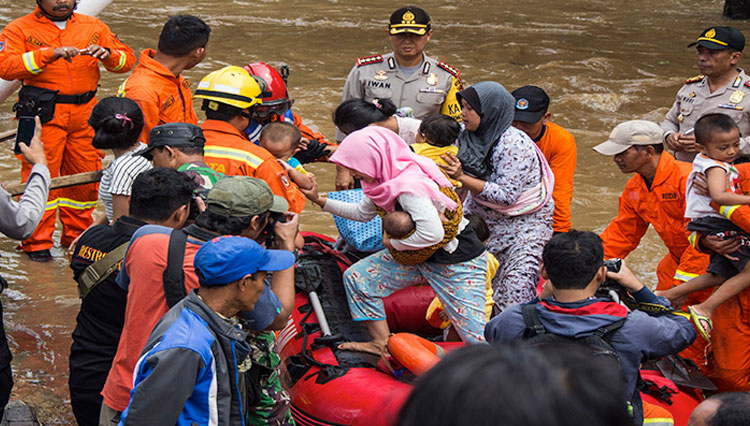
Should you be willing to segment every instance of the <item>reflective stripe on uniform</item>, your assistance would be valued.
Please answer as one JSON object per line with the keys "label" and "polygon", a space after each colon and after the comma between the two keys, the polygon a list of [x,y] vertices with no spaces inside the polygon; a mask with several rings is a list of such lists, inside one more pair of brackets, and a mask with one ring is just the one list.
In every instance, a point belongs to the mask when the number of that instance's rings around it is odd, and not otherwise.
{"label": "reflective stripe on uniform", "polygon": [[697,232],[693,231],[688,237],[688,240],[691,246],[697,250],[699,250],[700,251],[698,246],[697,245],[698,240],[697,236],[698,236]]}
{"label": "reflective stripe on uniform", "polygon": [[127,57],[125,53],[119,50],[114,50],[120,55],[119,62],[117,66],[111,69],[111,71],[118,71],[122,69],[125,65],[126,63]]}
{"label": "reflective stripe on uniform", "polygon": [[116,93],[116,97],[120,97],[121,98],[125,97],[125,87],[129,78],[128,76],[118,88]]}
{"label": "reflective stripe on uniform", "polygon": [[231,148],[216,146],[204,146],[204,157],[208,157],[221,158],[243,162],[254,168],[258,168],[262,164],[264,160],[257,156],[247,151],[240,149]]}
{"label": "reflective stripe on uniform", "polygon": [[675,273],[674,278],[677,280],[684,281],[688,281],[699,276],[699,274],[696,274],[683,271],[678,269]]}
{"label": "reflective stripe on uniform", "polygon": [[58,203],[59,207],[65,207],[80,210],[95,208],[97,205],[97,201],[80,201],[74,200],[67,198],[59,198]]}
{"label": "reflective stripe on uniform", "polygon": [[97,201],[92,201],[88,202],[84,201],[78,201],[67,198],[58,198],[53,200],[47,201],[45,209],[46,211],[53,210],[59,207],[63,207],[70,208],[78,210],[84,210],[88,209],[95,208],[97,204]]}
{"label": "reflective stripe on uniform", "polygon": [[719,213],[724,216],[728,219],[731,219],[732,214],[736,211],[736,209],[740,207],[740,205],[721,205],[719,209]]}
{"label": "reflective stripe on uniform", "polygon": [[29,72],[36,75],[44,71],[36,63],[34,57],[34,52],[28,52],[22,55],[24,65]]}
{"label": "reflective stripe on uniform", "polygon": [[650,419],[644,419],[643,425],[659,426],[674,426],[674,420],[669,418],[652,418]]}

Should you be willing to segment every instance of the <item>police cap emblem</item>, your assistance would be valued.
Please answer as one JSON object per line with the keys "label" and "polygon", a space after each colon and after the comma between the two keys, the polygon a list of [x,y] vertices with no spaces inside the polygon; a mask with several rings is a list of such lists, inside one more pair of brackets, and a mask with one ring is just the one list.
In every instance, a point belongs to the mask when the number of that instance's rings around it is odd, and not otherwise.
{"label": "police cap emblem", "polygon": [[524,98],[521,98],[517,100],[516,105],[516,109],[521,110],[525,110],[529,108],[529,104],[528,100]]}

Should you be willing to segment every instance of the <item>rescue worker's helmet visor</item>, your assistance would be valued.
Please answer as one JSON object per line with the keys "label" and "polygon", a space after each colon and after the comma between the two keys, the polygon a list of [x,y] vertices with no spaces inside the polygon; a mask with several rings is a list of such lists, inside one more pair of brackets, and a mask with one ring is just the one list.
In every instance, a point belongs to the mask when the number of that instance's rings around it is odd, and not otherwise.
{"label": "rescue worker's helmet visor", "polygon": [[282,102],[277,103],[273,104],[269,104],[263,103],[254,107],[253,112],[254,117],[256,117],[258,121],[265,121],[269,119],[274,114],[279,117],[283,117],[291,108],[295,100],[292,100],[287,99]]}

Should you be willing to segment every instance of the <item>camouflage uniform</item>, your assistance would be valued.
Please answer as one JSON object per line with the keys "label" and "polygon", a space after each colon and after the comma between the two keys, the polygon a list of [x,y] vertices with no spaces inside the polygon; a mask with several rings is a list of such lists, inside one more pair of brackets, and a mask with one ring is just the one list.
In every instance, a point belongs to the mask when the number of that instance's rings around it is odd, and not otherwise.
{"label": "camouflage uniform", "polygon": [[260,392],[259,399],[256,404],[247,410],[246,424],[250,426],[291,426],[295,425],[290,409],[290,398],[286,391],[282,388],[280,380],[280,357],[276,350],[276,341],[275,334],[270,331],[261,331],[248,337],[247,342],[252,347],[252,368],[261,370],[250,375],[254,380],[258,379],[257,373],[260,379],[258,384]]}

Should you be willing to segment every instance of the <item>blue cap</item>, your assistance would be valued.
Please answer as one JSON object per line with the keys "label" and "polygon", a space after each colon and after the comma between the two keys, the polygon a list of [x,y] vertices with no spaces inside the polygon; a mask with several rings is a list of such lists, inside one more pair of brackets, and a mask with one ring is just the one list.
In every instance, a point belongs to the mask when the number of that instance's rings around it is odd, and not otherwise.
{"label": "blue cap", "polygon": [[284,250],[267,250],[252,239],[238,236],[221,236],[203,244],[196,254],[194,260],[194,265],[201,284],[205,286],[216,285],[224,285],[238,280],[247,275],[260,271],[277,271],[286,269],[294,265],[295,259],[294,253]]}

